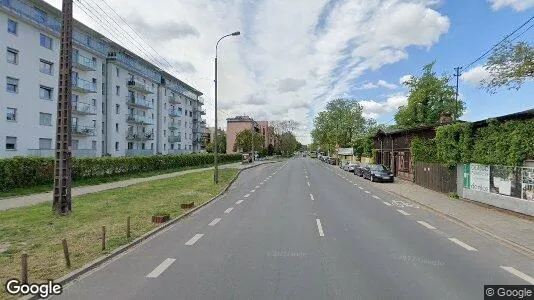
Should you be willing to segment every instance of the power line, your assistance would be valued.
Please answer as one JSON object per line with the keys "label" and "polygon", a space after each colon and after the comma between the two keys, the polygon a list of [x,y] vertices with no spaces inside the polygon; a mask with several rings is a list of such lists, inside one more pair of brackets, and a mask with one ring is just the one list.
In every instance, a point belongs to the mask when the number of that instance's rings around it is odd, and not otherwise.
{"label": "power line", "polygon": [[531,25],[525,30],[521,33],[512,39],[511,42],[515,41],[516,39],[520,37],[528,31],[534,27],[534,24]]}

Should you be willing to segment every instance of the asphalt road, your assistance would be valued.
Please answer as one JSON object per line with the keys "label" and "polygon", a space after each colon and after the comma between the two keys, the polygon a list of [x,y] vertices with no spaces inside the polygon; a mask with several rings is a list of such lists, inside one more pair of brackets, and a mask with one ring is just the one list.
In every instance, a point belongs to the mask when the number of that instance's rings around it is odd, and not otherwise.
{"label": "asphalt road", "polygon": [[53,299],[484,299],[484,284],[534,284],[534,262],[531,258],[407,201],[382,191],[377,185],[336,168],[311,159],[298,158],[284,163],[269,164],[244,171],[226,194],[194,214],[100,268],[69,284],[62,295]]}

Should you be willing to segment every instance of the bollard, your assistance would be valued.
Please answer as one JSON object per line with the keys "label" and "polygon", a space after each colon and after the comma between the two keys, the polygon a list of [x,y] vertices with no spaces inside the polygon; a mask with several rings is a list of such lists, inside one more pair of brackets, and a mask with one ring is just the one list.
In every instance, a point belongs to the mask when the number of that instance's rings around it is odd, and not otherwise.
{"label": "bollard", "polygon": [[27,284],[28,282],[28,254],[24,252],[23,252],[21,257],[22,261],[21,270],[21,279],[22,283]]}
{"label": "bollard", "polygon": [[70,268],[71,266],[70,257],[68,247],[67,240],[65,239],[62,240],[63,249],[66,265],[67,268]]}
{"label": "bollard", "polygon": [[104,251],[106,247],[106,227],[104,226],[102,226],[102,251]]}
{"label": "bollard", "polygon": [[131,235],[130,234],[130,216],[128,216],[127,219],[127,239],[129,240]]}

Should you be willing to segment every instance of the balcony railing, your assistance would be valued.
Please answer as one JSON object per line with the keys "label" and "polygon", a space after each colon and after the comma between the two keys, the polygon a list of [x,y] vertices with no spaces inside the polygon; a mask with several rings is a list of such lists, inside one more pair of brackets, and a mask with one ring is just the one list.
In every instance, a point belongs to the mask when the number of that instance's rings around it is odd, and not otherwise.
{"label": "balcony railing", "polygon": [[170,104],[181,104],[181,100],[178,95],[177,97],[176,95],[174,96],[171,95],[167,97],[169,98],[167,99]]}
{"label": "balcony railing", "polygon": [[84,71],[95,71],[96,69],[96,62],[92,60],[92,59],[79,54],[73,53],[72,56],[73,67]]}
{"label": "balcony railing", "polygon": [[96,106],[91,104],[80,102],[72,102],[72,110],[73,114],[88,115],[95,115],[97,114],[96,110]]}
{"label": "balcony railing", "polygon": [[148,156],[153,155],[153,150],[149,149],[127,149],[125,153],[125,156]]}
{"label": "balcony railing", "polygon": [[[29,149],[27,150],[27,154],[28,156],[39,157],[54,157],[55,155],[55,150],[53,149]],[[73,149],[71,154],[75,157],[96,157],[97,153],[96,149]]]}
{"label": "balcony railing", "polygon": [[169,114],[169,116],[173,117],[177,117],[181,116],[181,112],[177,110],[170,109],[168,112]]}
{"label": "balcony railing", "polygon": [[59,32],[61,28],[61,23],[56,19],[43,14],[39,11],[33,7],[21,1],[17,0],[0,0],[0,5],[4,6],[25,17],[56,32]]}
{"label": "balcony railing", "polygon": [[145,116],[134,114],[128,114],[127,117],[127,122],[136,124],[151,125],[153,124],[153,119],[150,118]]}
{"label": "balcony railing", "polygon": [[169,122],[168,125],[168,129],[172,130],[179,129],[181,126],[181,124],[177,122]]}
{"label": "balcony railing", "polygon": [[138,98],[134,96],[130,96],[130,95],[126,97],[127,105],[134,107],[145,109],[153,109],[153,103],[150,101],[143,99]]}
{"label": "balcony railing", "polygon": [[141,93],[148,94],[154,94],[155,92],[155,88],[148,84],[143,83],[133,80],[129,80],[127,83],[129,88],[133,90],[135,90]]}
{"label": "balcony railing", "polygon": [[142,141],[153,140],[154,138],[154,132],[153,130],[149,132],[139,132],[127,131],[126,140],[133,141]]}
{"label": "balcony railing", "polygon": [[168,138],[168,140],[170,143],[181,142],[181,135],[170,135]]}
{"label": "balcony railing", "polygon": [[95,127],[91,126],[84,126],[79,125],[71,127],[71,131],[72,135],[81,136],[94,136],[96,132],[96,131]]}
{"label": "balcony railing", "polygon": [[74,91],[76,91],[86,93],[96,93],[97,91],[96,83],[81,79],[82,78],[72,78],[72,87]]}

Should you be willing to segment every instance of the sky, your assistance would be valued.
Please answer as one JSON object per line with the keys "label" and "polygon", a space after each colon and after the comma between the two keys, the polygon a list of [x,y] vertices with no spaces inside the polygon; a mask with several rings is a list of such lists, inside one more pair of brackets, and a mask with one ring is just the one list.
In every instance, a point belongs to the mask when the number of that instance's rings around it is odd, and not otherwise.
{"label": "sky", "polygon": [[[218,50],[218,88],[219,126],[226,127],[225,119],[238,115],[248,115],[257,120],[296,120],[300,125],[296,133],[298,141],[307,144],[311,142],[310,132],[313,128],[313,119],[325,106],[328,101],[341,97],[358,100],[363,107],[365,116],[376,119],[378,123],[394,124],[393,117],[399,106],[406,103],[408,90],[401,83],[412,75],[420,75],[425,64],[435,61],[434,71],[439,74],[452,75],[455,67],[469,64],[534,14],[534,0],[161,0],[153,1],[131,0],[105,0],[125,21],[105,19],[114,16],[102,0],[75,0],[74,17],[141,56],[154,60],[182,80],[204,93],[208,127],[214,125],[214,68],[215,44],[220,37],[238,30],[242,35],[228,37],[220,42]],[[459,94],[468,106],[462,120],[473,121],[534,108],[534,85],[529,81],[519,90],[500,89],[493,95],[480,88],[479,81],[488,75],[483,67],[485,58],[464,71],[460,79]],[[532,42],[534,34],[534,28],[520,38],[525,41]],[[61,0],[45,0],[60,9]],[[97,3],[104,9],[100,12]]]}

